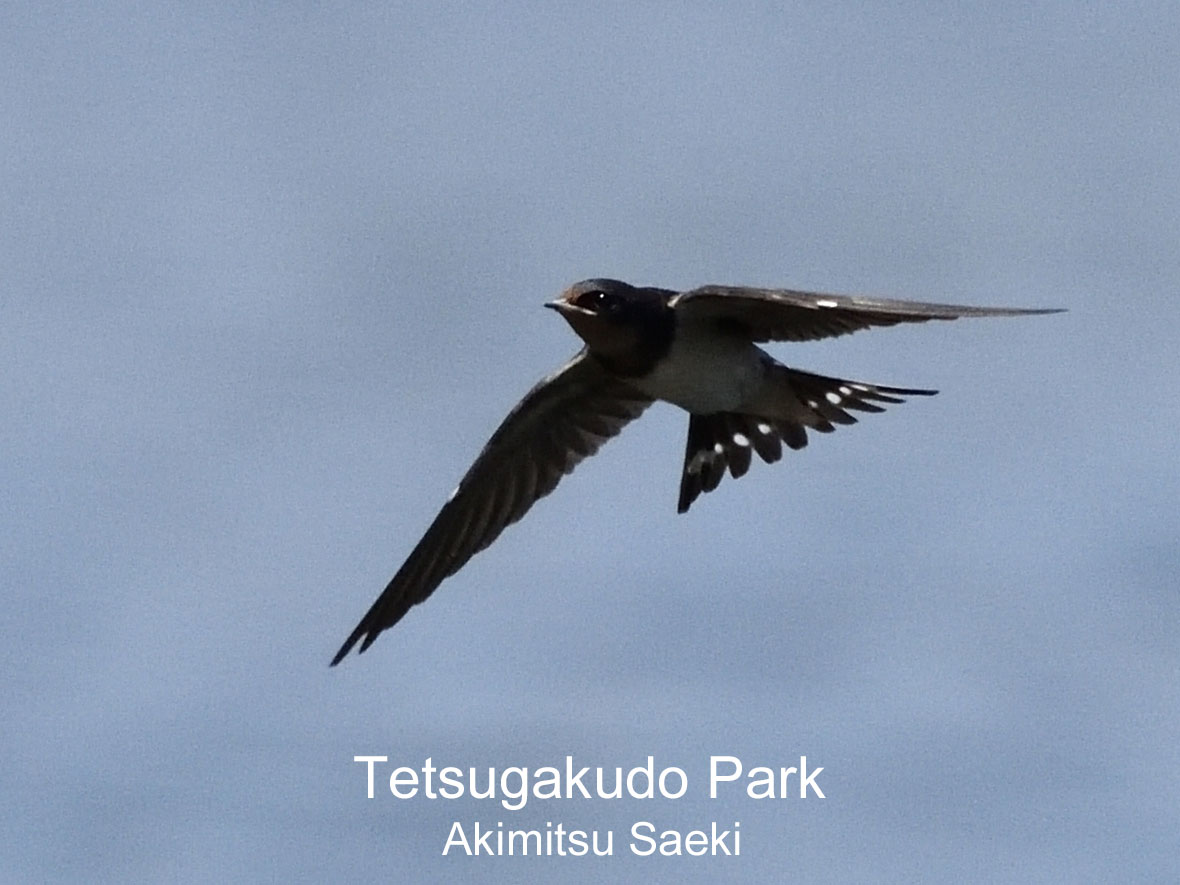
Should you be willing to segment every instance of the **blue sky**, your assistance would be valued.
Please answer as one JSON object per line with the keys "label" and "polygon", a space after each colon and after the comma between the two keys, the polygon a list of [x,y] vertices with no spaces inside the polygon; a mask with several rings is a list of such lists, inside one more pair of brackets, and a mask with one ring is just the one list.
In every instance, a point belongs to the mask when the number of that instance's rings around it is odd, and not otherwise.
{"label": "blue sky", "polygon": [[[0,359],[4,684],[0,692],[3,868],[15,879],[61,881],[374,878],[595,881],[607,876],[708,882],[788,875],[826,881],[1177,879],[1180,704],[1180,491],[1175,303],[1180,279],[1180,67],[1174,45],[1180,17],[1172,4],[821,5],[509,4],[115,4],[67,9],[12,3],[0,15]],[[524,391],[578,348],[573,334],[541,303],[588,275],[684,289],[707,282],[807,287],[938,301],[1070,309],[1066,315],[880,330],[830,342],[771,348],[788,365],[869,381],[942,390],[831,434],[675,513],[686,416],[656,405],[365,654],[329,671],[327,661],[404,558],[491,431]],[[517,813],[478,800],[366,799],[358,754],[386,755],[401,765],[511,765],[680,766],[691,783],[682,800],[534,801]],[[609,859],[441,857],[453,821],[614,829],[618,855]],[[824,800],[707,799],[709,754],[737,755],[748,765],[823,765]],[[631,858],[626,833],[637,819],[680,830],[741,821],[740,858]]]}

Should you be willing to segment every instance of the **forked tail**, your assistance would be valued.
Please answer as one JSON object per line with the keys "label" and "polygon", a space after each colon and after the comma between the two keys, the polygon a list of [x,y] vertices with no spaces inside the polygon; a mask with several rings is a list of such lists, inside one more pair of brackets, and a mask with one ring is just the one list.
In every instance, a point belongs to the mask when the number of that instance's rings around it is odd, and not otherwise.
{"label": "forked tail", "polygon": [[752,451],[769,464],[781,459],[783,442],[791,449],[800,449],[807,445],[806,427],[824,433],[832,432],[837,424],[854,424],[857,420],[849,411],[882,412],[885,408],[877,403],[895,404],[904,402],[903,396],[927,396],[936,394],[936,390],[897,388],[822,376],[777,365],[773,367],[775,387],[774,417],[741,413],[691,414],[677,512],[685,513],[699,495],[716,489],[727,469],[734,478],[742,477],[750,467]]}

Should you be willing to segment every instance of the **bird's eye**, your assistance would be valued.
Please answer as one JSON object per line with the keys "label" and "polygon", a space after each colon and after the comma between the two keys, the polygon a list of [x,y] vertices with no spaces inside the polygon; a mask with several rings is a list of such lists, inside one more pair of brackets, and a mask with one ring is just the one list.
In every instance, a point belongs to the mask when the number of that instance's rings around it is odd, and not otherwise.
{"label": "bird's eye", "polygon": [[617,296],[601,290],[593,290],[579,295],[575,302],[578,307],[597,312],[613,312],[617,310],[621,303]]}

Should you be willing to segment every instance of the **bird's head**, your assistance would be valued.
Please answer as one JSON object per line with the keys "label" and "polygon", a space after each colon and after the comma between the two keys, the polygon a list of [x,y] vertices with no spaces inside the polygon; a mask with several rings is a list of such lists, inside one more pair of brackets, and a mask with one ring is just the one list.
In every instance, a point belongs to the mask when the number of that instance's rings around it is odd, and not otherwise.
{"label": "bird's head", "polygon": [[658,335],[671,323],[667,299],[672,293],[665,290],[635,287],[621,281],[609,279],[589,279],[570,286],[557,300],[545,304],[561,314],[593,353],[608,360],[628,359],[636,350],[651,342],[653,335]]}

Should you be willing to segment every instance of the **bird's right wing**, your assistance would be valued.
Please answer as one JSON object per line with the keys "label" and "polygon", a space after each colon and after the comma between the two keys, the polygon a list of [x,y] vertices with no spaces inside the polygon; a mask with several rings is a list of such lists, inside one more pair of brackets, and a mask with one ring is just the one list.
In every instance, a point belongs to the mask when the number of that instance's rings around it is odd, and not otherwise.
{"label": "bird's right wing", "polygon": [[445,578],[459,570],[474,554],[490,545],[506,526],[520,519],[537,500],[553,490],[562,477],[645,410],[652,400],[609,374],[584,350],[563,367],[537,384],[501,423],[413,551],[332,660],[333,666],[340,662],[359,640],[362,653],[382,631],[396,624],[410,607],[425,600]]}
{"label": "bird's right wing", "polygon": [[755,341],[803,341],[833,337],[876,326],[890,326],[902,323],[925,322],[932,319],[947,320],[963,317],[991,317],[1057,313],[1056,309],[997,308],[939,304],[873,297],[828,294],[793,290],[711,285],[681,293],[669,302],[679,315],[687,320],[710,320],[738,327]]}

